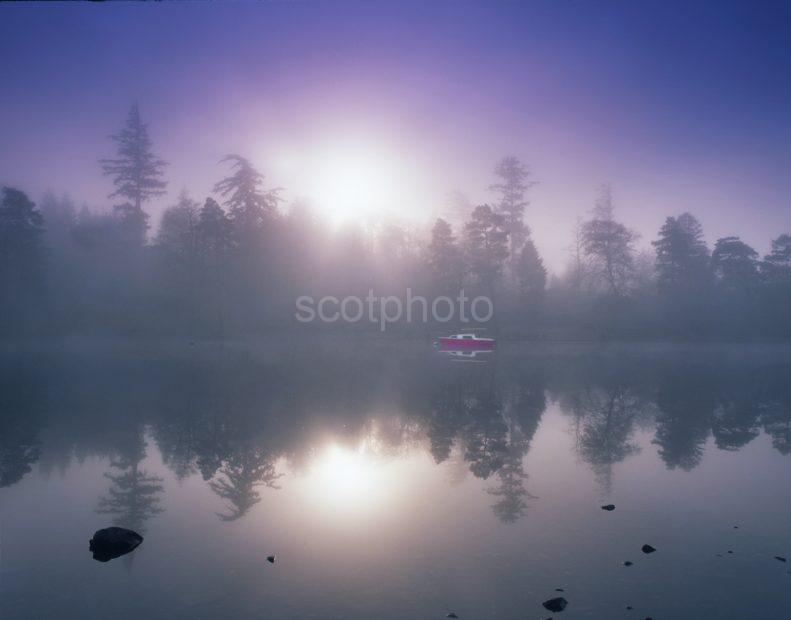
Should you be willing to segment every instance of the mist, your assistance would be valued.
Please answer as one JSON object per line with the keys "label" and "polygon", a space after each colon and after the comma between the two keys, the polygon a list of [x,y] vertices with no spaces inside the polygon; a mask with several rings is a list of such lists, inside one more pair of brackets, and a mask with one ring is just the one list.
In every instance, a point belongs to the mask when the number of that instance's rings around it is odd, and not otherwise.
{"label": "mist", "polygon": [[788,560],[791,550],[791,345],[791,4],[787,2],[305,1],[295,2],[0,3],[0,552],[0,618],[235,619],[574,618],[775,618],[791,607]]}

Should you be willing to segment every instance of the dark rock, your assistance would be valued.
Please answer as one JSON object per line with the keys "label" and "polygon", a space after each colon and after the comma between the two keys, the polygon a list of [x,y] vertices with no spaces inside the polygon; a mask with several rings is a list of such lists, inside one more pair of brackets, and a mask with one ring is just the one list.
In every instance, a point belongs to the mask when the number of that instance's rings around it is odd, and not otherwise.
{"label": "dark rock", "polygon": [[626,561],[622,564],[627,567],[634,565],[633,564],[633,562],[631,561]]}
{"label": "dark rock", "polygon": [[626,608],[626,610],[631,610],[634,608],[631,606],[627,605]]}
{"label": "dark rock", "polygon": [[562,588],[556,588],[555,591],[558,592],[564,592],[564,589]]}
{"label": "dark rock", "polygon": [[273,555],[269,555],[271,556],[267,556],[267,561],[273,564],[275,563],[276,557]]}
{"label": "dark rock", "polygon": [[456,613],[452,612],[450,612],[445,616],[448,618],[459,618],[459,617]]}
{"label": "dark rock", "polygon": [[732,554],[735,553],[731,550],[728,550],[727,552],[728,554]]}
{"label": "dark rock", "polygon": [[656,549],[650,545],[646,544],[644,544],[641,549],[643,553],[648,554],[652,553],[656,551]]}
{"label": "dark rock", "polygon": [[785,562],[788,560],[784,557],[780,556],[774,556],[774,560],[775,559],[781,562]]}
{"label": "dark rock", "polygon": [[137,533],[131,530],[119,527],[109,527],[97,531],[89,543],[89,549],[93,554],[93,559],[103,562],[106,562],[129,553],[139,546],[143,541],[143,537]]}
{"label": "dark rock", "polygon": [[615,510],[615,505],[613,504],[609,504],[601,507],[603,511],[604,510],[607,511],[611,511]]}
{"label": "dark rock", "polygon": [[568,604],[568,602],[565,598],[561,597],[557,597],[546,601],[542,604],[544,608],[550,611],[557,613],[561,612],[565,609]]}

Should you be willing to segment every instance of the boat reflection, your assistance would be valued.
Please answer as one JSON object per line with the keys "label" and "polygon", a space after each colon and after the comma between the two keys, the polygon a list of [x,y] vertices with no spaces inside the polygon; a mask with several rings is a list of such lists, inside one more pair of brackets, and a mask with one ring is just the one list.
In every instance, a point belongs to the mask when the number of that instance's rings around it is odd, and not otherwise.
{"label": "boat reflection", "polygon": [[490,361],[494,352],[493,350],[489,349],[485,350],[460,350],[456,351],[452,350],[446,351],[441,350],[436,352],[441,356],[453,362],[461,362],[486,363]]}

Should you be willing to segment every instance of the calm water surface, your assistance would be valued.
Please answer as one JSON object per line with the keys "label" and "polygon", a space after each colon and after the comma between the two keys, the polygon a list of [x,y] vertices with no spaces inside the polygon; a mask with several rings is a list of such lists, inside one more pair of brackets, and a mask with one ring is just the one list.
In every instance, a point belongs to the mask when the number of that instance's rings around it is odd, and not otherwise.
{"label": "calm water surface", "polygon": [[[461,618],[537,619],[552,616],[540,606],[562,587],[570,605],[558,618],[791,618],[791,565],[773,556],[791,557],[791,349],[753,346],[504,346],[493,358],[460,363],[441,358],[424,344],[331,339],[318,342],[183,346],[93,345],[5,349],[0,356],[0,618],[34,618],[444,618],[451,610]],[[95,530],[115,523],[144,534],[144,544],[131,554],[104,564],[92,560],[87,542]],[[649,557],[640,551],[645,542],[659,549]],[[612,501],[614,513],[599,509]]]}

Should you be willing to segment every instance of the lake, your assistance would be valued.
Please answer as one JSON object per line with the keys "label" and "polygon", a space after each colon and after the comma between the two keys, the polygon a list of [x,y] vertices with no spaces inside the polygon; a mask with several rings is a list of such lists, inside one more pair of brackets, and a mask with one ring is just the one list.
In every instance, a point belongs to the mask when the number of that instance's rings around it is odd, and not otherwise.
{"label": "lake", "polygon": [[[593,345],[507,344],[478,360],[447,359],[424,342],[329,337],[260,343],[133,344],[79,343],[4,348],[0,357],[0,616],[4,618],[255,618],[442,619],[452,612],[462,619],[601,618],[791,618],[791,564],[774,556],[791,558],[791,347],[752,345]],[[93,561],[87,545],[95,530],[114,524],[139,531],[146,539],[136,551],[106,563]],[[561,615],[546,611],[541,603],[561,595],[569,601]],[[658,549],[650,555],[640,551],[645,543]]]}

